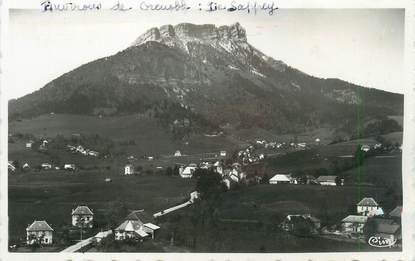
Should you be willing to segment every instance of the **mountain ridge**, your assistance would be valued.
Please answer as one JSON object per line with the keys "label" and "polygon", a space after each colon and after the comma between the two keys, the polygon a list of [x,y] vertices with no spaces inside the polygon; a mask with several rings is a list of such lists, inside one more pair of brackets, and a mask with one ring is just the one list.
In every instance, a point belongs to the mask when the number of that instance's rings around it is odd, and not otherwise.
{"label": "mountain ridge", "polygon": [[238,23],[229,26],[201,25],[183,23],[175,26],[167,25],[150,29],[135,40],[131,46],[113,55],[99,59],[83,65],[55,79],[39,90],[16,100],[9,101],[9,118],[29,117],[43,113],[54,112],[89,114],[101,114],[110,111],[113,115],[126,113],[147,112],[162,120],[165,126],[171,126],[175,120],[186,118],[196,119],[193,126],[216,128],[224,124],[230,124],[237,128],[253,128],[257,127],[274,130],[278,132],[295,132],[326,125],[334,129],[341,129],[355,121],[357,106],[364,111],[363,120],[377,119],[390,115],[403,113],[403,96],[371,88],[366,88],[337,79],[323,79],[311,76],[266,55],[248,43],[245,29]]}

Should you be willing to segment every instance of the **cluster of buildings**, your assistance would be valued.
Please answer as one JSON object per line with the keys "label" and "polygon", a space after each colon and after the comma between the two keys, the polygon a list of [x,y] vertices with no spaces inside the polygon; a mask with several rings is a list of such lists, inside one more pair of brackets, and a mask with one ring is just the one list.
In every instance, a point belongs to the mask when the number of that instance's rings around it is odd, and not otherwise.
{"label": "cluster of buildings", "polygon": [[[54,229],[44,220],[38,221],[40,220],[36,220],[26,228],[26,243],[29,245],[38,244],[45,245],[49,245],[53,244],[53,237]],[[92,211],[89,207],[85,206],[77,206],[77,208],[73,209],[71,213],[72,219],[72,226],[80,228],[93,228],[93,219],[94,215]]]}
{"label": "cluster of buildings", "polygon": [[81,145],[74,146],[69,144],[66,146],[71,152],[75,153],[79,153],[86,156],[90,156],[97,157],[99,156],[99,152],[89,149],[85,148]]}
{"label": "cluster of buildings", "polygon": [[289,216],[288,214],[280,225],[280,228],[288,232],[294,232],[302,233],[303,235],[307,233],[313,234],[317,234],[319,229],[321,228],[321,220],[315,217],[310,214],[290,214]]}
{"label": "cluster of buildings", "polygon": [[[141,242],[147,239],[154,239],[156,231],[161,228],[154,224],[154,218],[143,210],[134,210],[125,219],[114,231],[114,239],[118,241],[129,240],[135,240]],[[54,229],[44,220],[36,220],[26,228],[26,241],[27,245],[39,244],[42,245],[49,245],[53,244]],[[87,206],[78,206],[71,211],[72,221],[72,226],[81,229],[89,229],[93,227],[94,217],[93,211]],[[98,233],[95,237],[98,241],[112,233],[109,231]]]}
{"label": "cluster of buildings", "polygon": [[317,178],[311,175],[307,175],[299,177],[294,177],[293,178],[291,174],[276,174],[269,180],[269,184],[312,184],[326,186],[331,186],[344,185],[344,179],[333,175],[325,176],[320,176]]}
{"label": "cluster of buildings", "polygon": [[192,178],[194,173],[198,168],[203,169],[211,169],[215,172],[221,175],[223,182],[229,190],[232,184],[239,183],[245,180],[247,176],[245,172],[242,169],[242,165],[238,163],[234,163],[229,166],[224,166],[221,161],[217,161],[213,163],[209,162],[202,162],[198,165],[194,163],[191,163],[187,165],[179,167],[179,175],[183,178]]}
{"label": "cluster of buildings", "polygon": [[[256,140],[255,143],[256,146],[261,146],[265,148],[266,149],[286,149],[290,148],[299,149],[306,149],[308,145],[306,142],[280,142],[272,141],[260,140]],[[313,141],[316,145],[320,144],[320,140],[321,139],[317,138]]]}
{"label": "cluster of buildings", "polygon": [[243,150],[240,150],[237,155],[238,157],[238,161],[245,165],[254,163],[264,159],[266,155],[262,154],[258,154],[254,153],[254,146],[250,145],[252,146],[250,146]]}
{"label": "cluster of buildings", "polygon": [[[59,170],[63,169],[64,170],[74,171],[77,169],[76,168],[75,164],[69,163],[71,164],[65,164],[61,166],[55,166],[51,163],[45,162],[38,165],[34,166],[43,170]],[[13,163],[13,161],[8,161],[8,170],[12,172],[14,172],[18,169],[17,168]],[[25,162],[21,167],[22,170],[27,171],[31,169],[31,167],[29,163]]]}
{"label": "cluster of buildings", "polygon": [[[361,239],[366,236],[382,238],[394,243],[399,240],[401,240],[401,222],[402,206],[398,206],[389,213],[384,213],[382,208],[372,197],[366,197],[356,204],[356,213],[348,216],[341,220],[340,229],[341,230],[330,232],[324,229],[324,233],[344,236],[349,239]],[[280,228],[288,232],[296,233],[296,232],[304,236],[306,233],[317,234],[321,228],[321,221],[317,218],[309,214],[291,214],[286,216],[284,220],[280,224]],[[366,228],[366,235],[364,234]]]}
{"label": "cluster of buildings", "polygon": [[[49,142],[47,139],[40,139],[40,143],[38,149],[41,151],[45,151],[47,150],[47,146]],[[34,144],[35,144],[35,141],[31,140],[29,140],[29,141],[25,143],[25,147],[28,149],[32,149]]]}
{"label": "cluster of buildings", "polygon": [[382,237],[380,238],[388,239],[392,242],[394,242],[401,239],[401,222],[402,206],[398,206],[389,213],[385,213],[380,205],[372,197],[366,197],[356,204],[356,214],[349,215],[341,221],[341,232],[349,236],[363,237],[365,225],[366,227],[370,221],[372,227],[371,236]]}

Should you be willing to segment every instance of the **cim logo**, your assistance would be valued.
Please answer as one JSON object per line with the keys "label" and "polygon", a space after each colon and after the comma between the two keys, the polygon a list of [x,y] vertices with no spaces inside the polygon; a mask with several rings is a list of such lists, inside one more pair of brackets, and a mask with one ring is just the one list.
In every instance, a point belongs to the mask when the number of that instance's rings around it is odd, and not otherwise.
{"label": "cim logo", "polygon": [[392,247],[396,242],[396,240],[392,241],[391,239],[384,238],[377,236],[373,236],[369,238],[368,243],[370,245],[374,247]]}

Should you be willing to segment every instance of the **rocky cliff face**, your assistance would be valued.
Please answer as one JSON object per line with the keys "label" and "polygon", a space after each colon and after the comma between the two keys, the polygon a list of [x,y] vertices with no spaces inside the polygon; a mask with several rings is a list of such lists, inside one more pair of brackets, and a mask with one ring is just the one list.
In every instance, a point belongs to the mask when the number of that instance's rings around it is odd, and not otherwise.
{"label": "rocky cliff face", "polygon": [[138,37],[132,46],[138,46],[149,41],[155,41],[170,45],[177,46],[178,42],[182,47],[186,42],[193,41],[207,43],[214,43],[218,41],[230,41],[228,40],[245,42],[247,41],[245,29],[238,23],[228,26],[223,26],[217,27],[211,24],[202,25],[198,25],[187,23],[183,23],[175,26],[169,25],[165,25],[158,28],[152,28],[142,35]]}
{"label": "rocky cliff face", "polygon": [[98,108],[110,108],[118,113],[157,111],[156,115],[167,115],[172,105],[176,106],[210,124],[217,126],[227,124],[239,128],[251,128],[256,127],[274,129],[279,132],[303,131],[308,128],[327,126],[334,128],[341,128],[355,119],[356,105],[364,107],[367,119],[392,114],[402,114],[403,96],[361,87],[338,80],[328,80],[312,77],[266,55],[248,43],[245,29],[238,23],[227,26],[183,24],[167,25],[151,29],[142,35],[128,48],[112,56],[97,60],[82,66],[54,80],[38,91],[9,103],[9,112],[11,117],[26,117],[49,112],[91,113]]}

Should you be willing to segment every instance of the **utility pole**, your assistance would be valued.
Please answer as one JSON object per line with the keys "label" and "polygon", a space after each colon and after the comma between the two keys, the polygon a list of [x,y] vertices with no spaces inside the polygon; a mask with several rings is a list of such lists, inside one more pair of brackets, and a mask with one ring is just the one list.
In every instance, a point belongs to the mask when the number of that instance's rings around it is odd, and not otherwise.
{"label": "utility pole", "polygon": [[85,218],[83,217],[81,217],[79,221],[80,221],[79,225],[80,223],[80,241],[82,241],[82,236],[83,236],[82,232],[83,234],[83,229]]}

